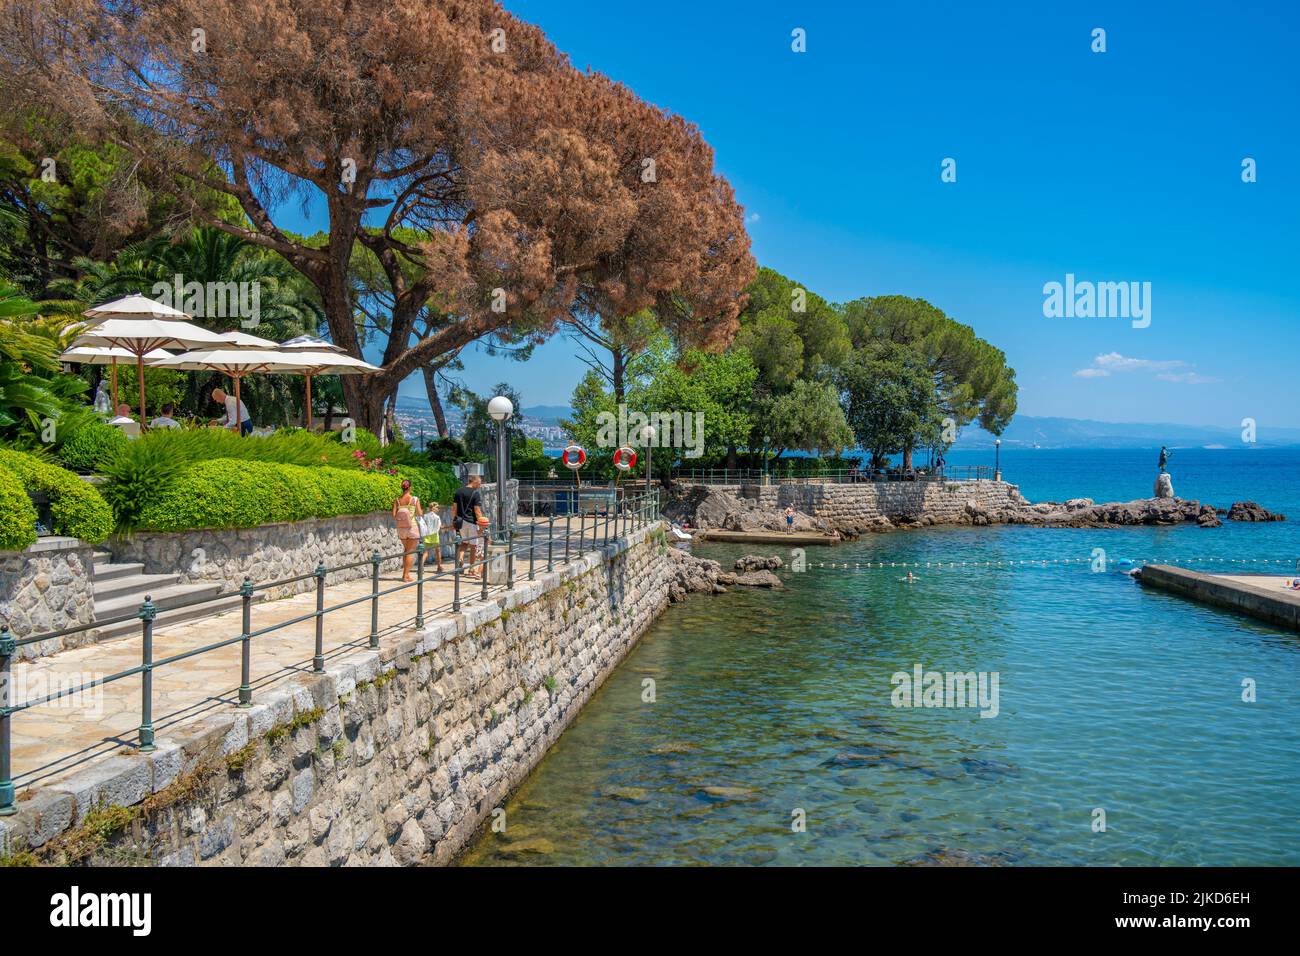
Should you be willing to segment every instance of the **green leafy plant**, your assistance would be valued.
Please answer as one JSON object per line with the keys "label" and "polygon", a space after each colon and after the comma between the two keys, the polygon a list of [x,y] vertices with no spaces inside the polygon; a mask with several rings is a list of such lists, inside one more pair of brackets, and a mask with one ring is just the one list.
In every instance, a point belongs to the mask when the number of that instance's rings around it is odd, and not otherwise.
{"label": "green leafy plant", "polygon": [[111,452],[127,444],[127,440],[121,429],[96,421],[84,424],[75,430],[59,449],[58,456],[66,466],[76,471],[86,473],[94,472],[99,462]]}
{"label": "green leafy plant", "polygon": [[0,466],[0,550],[24,550],[36,541],[36,512],[21,480],[9,469]]}
{"label": "green leafy plant", "polygon": [[93,544],[103,541],[113,530],[113,514],[109,505],[96,489],[65,469],[41,460],[29,454],[9,449],[0,449],[0,466],[9,470],[21,481],[27,492],[40,491],[50,498],[53,529],[56,533],[76,537]]}
{"label": "green leafy plant", "polygon": [[399,481],[394,477],[326,467],[310,468],[282,463],[217,459],[186,464],[159,489],[153,490],[135,517],[135,527],[148,530],[175,531],[202,528],[238,528],[280,522],[368,513],[389,508],[399,493]]}

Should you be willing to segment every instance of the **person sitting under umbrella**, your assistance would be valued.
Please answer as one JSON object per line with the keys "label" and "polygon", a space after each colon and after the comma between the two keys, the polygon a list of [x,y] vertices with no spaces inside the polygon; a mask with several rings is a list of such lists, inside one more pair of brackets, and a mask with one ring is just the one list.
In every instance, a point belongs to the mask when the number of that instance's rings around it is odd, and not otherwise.
{"label": "person sitting under umbrella", "polygon": [[131,415],[131,407],[125,403],[120,403],[116,410],[116,417],[108,421],[109,425],[119,428],[128,439],[137,438],[141,433],[140,425]]}
{"label": "person sitting under umbrella", "polygon": [[243,435],[250,435],[254,428],[248,411],[242,400],[228,395],[219,387],[213,389],[211,396],[213,401],[225,406],[225,414],[222,418],[213,420],[210,424],[217,425],[233,430],[237,430]]}

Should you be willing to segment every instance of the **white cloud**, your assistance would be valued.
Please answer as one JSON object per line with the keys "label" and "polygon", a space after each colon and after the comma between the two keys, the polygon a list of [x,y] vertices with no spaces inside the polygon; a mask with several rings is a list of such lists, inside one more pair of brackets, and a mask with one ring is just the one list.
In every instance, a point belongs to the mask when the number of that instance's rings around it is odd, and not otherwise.
{"label": "white cloud", "polygon": [[1185,367],[1188,363],[1178,360],[1154,360],[1126,357],[1116,352],[1096,356],[1094,360],[1094,366],[1112,371],[1125,372],[1142,370],[1157,371],[1162,371],[1176,368]]}
{"label": "white cloud", "polygon": [[1110,377],[1113,373],[1154,372],[1158,380],[1187,384],[1201,384],[1217,381],[1217,379],[1202,375],[1192,370],[1190,363],[1180,360],[1157,360],[1129,357],[1116,352],[1111,352],[1095,356],[1091,366],[1075,371],[1073,376],[1083,378],[1099,378]]}
{"label": "white cloud", "polygon": [[756,212],[751,212],[746,218],[749,223],[757,223],[761,219],[760,215]]}

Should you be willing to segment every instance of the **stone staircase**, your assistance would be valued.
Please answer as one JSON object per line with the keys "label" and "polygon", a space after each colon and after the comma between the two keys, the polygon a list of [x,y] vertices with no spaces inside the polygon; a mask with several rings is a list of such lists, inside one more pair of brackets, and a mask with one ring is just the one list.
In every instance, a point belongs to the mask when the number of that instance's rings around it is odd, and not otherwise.
{"label": "stone staircase", "polygon": [[[238,594],[192,607],[167,611],[179,604],[217,595],[223,590],[219,583],[180,583],[180,574],[146,574],[141,563],[115,563],[108,551],[94,551],[92,585],[94,613],[97,620],[109,619],[136,612],[148,595],[159,610],[156,627],[192,620],[240,607],[241,599]],[[141,625],[138,619],[98,628],[100,641],[141,634]]]}

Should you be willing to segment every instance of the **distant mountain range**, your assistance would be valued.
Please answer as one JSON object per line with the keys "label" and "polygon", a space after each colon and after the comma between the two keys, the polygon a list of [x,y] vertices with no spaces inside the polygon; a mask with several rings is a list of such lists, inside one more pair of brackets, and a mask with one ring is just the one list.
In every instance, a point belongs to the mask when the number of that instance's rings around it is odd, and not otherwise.
{"label": "distant mountain range", "polygon": [[[1004,446],[1010,448],[1139,448],[1220,446],[1238,449],[1242,444],[1242,427],[1204,426],[1164,423],[1120,423],[1071,418],[1017,415],[1001,437]],[[1260,423],[1256,430],[1256,445],[1260,447],[1300,447],[1300,427],[1274,427]],[[572,409],[565,405],[536,405],[525,407],[522,412],[525,417],[551,424],[572,415]],[[963,429],[954,447],[958,450],[992,448],[994,436],[973,425]],[[417,398],[399,398],[398,407],[406,411],[428,413],[427,403]],[[459,419],[459,412],[448,408],[449,417]]]}
{"label": "distant mountain range", "polygon": [[[1243,447],[1243,431],[1242,427],[1200,426],[1163,423],[1117,423],[1067,418],[1017,415],[1001,436],[1004,447],[1077,448],[1158,448],[1161,444],[1173,447]],[[1300,446],[1300,428],[1257,425],[1255,439],[1258,447]],[[954,447],[960,449],[991,448],[995,436],[975,426],[968,426],[961,433]]]}

